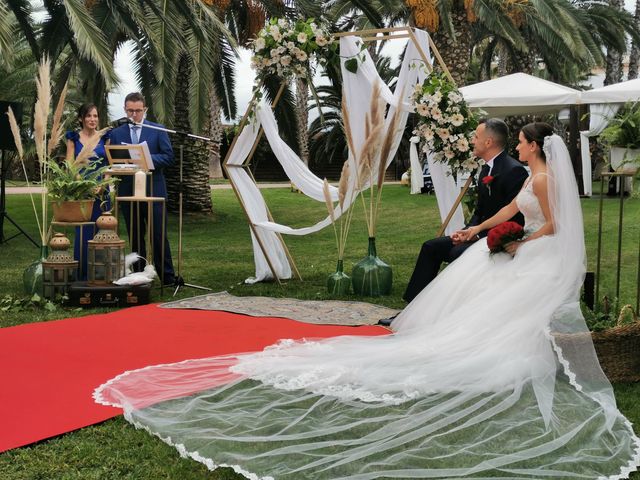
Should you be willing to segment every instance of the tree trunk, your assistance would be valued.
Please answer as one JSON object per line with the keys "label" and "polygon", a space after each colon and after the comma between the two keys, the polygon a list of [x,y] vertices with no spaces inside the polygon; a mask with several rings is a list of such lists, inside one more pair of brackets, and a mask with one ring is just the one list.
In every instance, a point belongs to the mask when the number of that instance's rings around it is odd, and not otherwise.
{"label": "tree trunk", "polygon": [[[621,53],[610,48],[607,52],[606,61],[606,67],[604,85],[608,85],[618,83],[622,80],[623,69],[622,66],[622,57]],[[609,0],[610,7],[622,9],[622,0]]]}
{"label": "tree trunk", "polygon": [[[211,194],[209,183],[209,170],[208,147],[206,142],[193,140],[182,135],[173,135],[172,142],[176,161],[174,166],[165,170],[169,200],[167,207],[170,211],[177,211],[179,207],[180,181],[180,152],[181,146],[183,151],[182,166],[182,190],[183,212],[203,212],[208,213],[212,211]],[[182,54],[178,64],[174,124],[177,131],[190,132],[189,113],[189,100],[188,96],[190,69],[187,54]]]}
{"label": "tree trunk", "polygon": [[457,86],[461,87],[465,85],[467,81],[467,75],[470,63],[471,47],[471,26],[467,19],[466,13],[461,2],[454,5],[451,15],[455,33],[453,38],[442,27],[432,35],[433,40],[442,58],[450,72]]}
{"label": "tree trunk", "polygon": [[223,134],[223,130],[221,118],[221,109],[220,102],[214,90],[211,92],[210,111],[210,118],[209,137],[213,140],[209,145],[209,178],[223,178],[223,173],[221,165],[222,160],[220,156],[221,150],[221,145]]}
{"label": "tree trunk", "polygon": [[[628,80],[634,79],[638,77],[638,69],[640,58],[640,45],[638,45],[636,41],[633,41],[632,46],[629,57],[628,76]],[[635,12],[634,16],[636,27],[640,27],[640,0],[636,0]]]}
{"label": "tree trunk", "polygon": [[298,133],[299,155],[303,162],[308,165],[309,161],[308,128],[308,109],[309,87],[308,87],[306,78],[297,78],[296,83],[296,117]]}

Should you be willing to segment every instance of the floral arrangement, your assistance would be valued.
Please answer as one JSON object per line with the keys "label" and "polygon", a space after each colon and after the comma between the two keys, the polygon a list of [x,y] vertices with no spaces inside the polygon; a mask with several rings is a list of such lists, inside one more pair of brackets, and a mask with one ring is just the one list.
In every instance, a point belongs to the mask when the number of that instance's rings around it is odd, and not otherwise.
{"label": "floral arrangement", "polygon": [[276,75],[281,78],[308,76],[310,58],[315,55],[319,63],[327,62],[325,57],[316,55],[321,49],[329,49],[333,52],[338,47],[333,37],[323,28],[316,24],[313,18],[304,21],[300,19],[294,23],[282,18],[272,18],[268,24],[260,31],[252,44],[254,54],[252,58],[252,66],[257,72],[259,78],[269,75]]}
{"label": "floral arrangement", "polygon": [[457,177],[458,173],[475,171],[479,165],[479,161],[472,153],[472,147],[471,140],[478,123],[476,118],[469,109],[462,95],[453,83],[443,74],[433,72],[421,85],[417,85],[412,96],[418,118],[418,122],[413,134],[418,136],[424,141],[423,152],[433,151],[435,155],[435,160],[448,164],[453,175]]}
{"label": "floral arrangement", "polygon": [[505,246],[510,243],[522,239],[524,235],[523,227],[518,223],[511,221],[500,223],[500,224],[490,229],[487,236],[487,244],[491,254],[494,254],[505,250]]}

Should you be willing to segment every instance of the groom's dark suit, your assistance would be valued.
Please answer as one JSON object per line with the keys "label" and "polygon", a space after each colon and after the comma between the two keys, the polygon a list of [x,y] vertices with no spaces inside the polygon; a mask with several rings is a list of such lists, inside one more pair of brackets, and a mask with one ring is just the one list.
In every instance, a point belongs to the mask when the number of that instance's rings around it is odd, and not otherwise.
{"label": "groom's dark suit", "polygon": [[[494,159],[491,171],[492,180],[489,186],[485,185],[482,180],[487,176],[489,169],[488,165],[483,166],[480,174],[478,188],[478,199],[474,213],[467,226],[476,226],[496,214],[501,208],[510,203],[517,194],[528,175],[522,164],[503,151]],[[467,242],[455,245],[449,236],[444,236],[426,241],[422,246],[415,268],[403,297],[408,302],[412,301],[436,276],[443,262],[451,262],[457,258],[470,246],[472,242]],[[519,214],[512,219],[520,224],[524,223],[523,215]],[[486,231],[479,235],[486,236]]]}

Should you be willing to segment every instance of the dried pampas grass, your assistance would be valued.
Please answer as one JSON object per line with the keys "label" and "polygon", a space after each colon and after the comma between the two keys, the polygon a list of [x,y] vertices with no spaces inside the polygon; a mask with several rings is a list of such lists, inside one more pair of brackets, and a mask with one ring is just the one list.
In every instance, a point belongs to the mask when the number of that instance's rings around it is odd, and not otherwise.
{"label": "dried pampas grass", "polygon": [[75,160],[70,161],[75,165],[79,165],[88,164],[91,157],[95,155],[94,151],[101,139],[105,132],[111,129],[111,127],[106,127],[98,131],[84,144],[82,149],[78,155]]}
{"label": "dried pampas grass", "polygon": [[9,121],[10,127],[16,148],[20,159],[24,158],[24,152],[18,124],[13,111],[10,106],[7,113]]}
{"label": "dried pampas grass", "polygon": [[34,110],[34,139],[36,147],[36,152],[40,162],[44,163],[46,159],[45,155],[46,151],[46,132],[51,100],[50,71],[50,61],[48,57],[44,57],[39,66],[36,81],[37,99]]}
{"label": "dried pampas grass", "polygon": [[62,117],[68,86],[68,82],[66,82],[61,93],[53,116],[53,120],[51,132],[51,136],[49,140],[48,149],[48,156],[52,155],[62,136],[63,125],[62,121]]}

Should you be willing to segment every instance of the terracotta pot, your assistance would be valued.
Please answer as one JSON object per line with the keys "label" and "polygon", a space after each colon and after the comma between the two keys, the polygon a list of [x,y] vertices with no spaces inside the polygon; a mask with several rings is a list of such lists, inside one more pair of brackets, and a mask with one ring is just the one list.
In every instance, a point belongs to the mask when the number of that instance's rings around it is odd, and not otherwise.
{"label": "terracotta pot", "polygon": [[94,199],[89,199],[87,200],[63,201],[58,201],[52,202],[52,207],[54,220],[60,222],[85,222],[90,221],[93,209]]}

